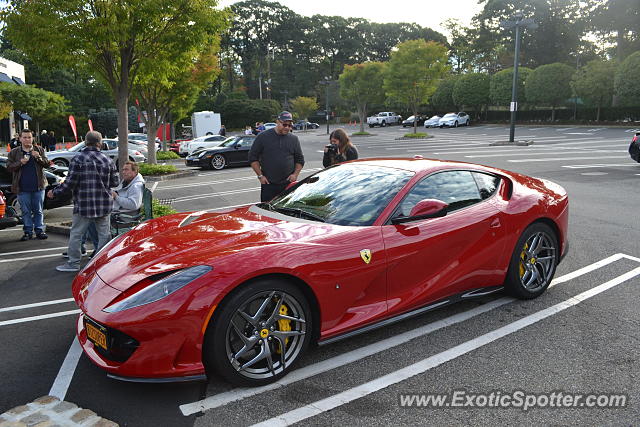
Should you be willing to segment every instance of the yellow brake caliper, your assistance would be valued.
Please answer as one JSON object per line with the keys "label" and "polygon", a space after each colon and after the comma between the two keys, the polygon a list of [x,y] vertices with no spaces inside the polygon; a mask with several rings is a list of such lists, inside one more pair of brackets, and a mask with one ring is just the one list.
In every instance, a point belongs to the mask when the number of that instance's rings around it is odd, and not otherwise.
{"label": "yellow brake caliper", "polygon": [[524,265],[526,258],[526,250],[528,249],[528,245],[526,242],[525,245],[521,253],[520,259],[521,257],[521,262],[519,266],[519,270],[520,278],[522,278],[523,277],[525,273],[525,269]]}
{"label": "yellow brake caliper", "polygon": [[[291,321],[287,319],[281,319],[279,320],[278,321],[278,327],[280,331],[290,331],[292,330],[291,325]],[[282,304],[279,310],[279,314],[285,316],[288,314],[288,308],[283,304]],[[288,342],[288,338],[287,337],[285,340],[285,346]],[[280,353],[281,349],[278,349],[277,352]]]}

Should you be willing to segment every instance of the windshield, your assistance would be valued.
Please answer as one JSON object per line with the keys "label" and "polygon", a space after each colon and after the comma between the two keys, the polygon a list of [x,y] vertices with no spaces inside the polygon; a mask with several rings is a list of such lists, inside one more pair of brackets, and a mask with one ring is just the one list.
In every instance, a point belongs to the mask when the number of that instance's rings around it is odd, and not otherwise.
{"label": "windshield", "polygon": [[450,118],[455,117],[458,115],[454,113],[450,113],[446,114],[443,118]]}
{"label": "windshield", "polygon": [[239,138],[237,137],[232,137],[223,141],[219,146],[220,147],[228,147],[233,145]]}
{"label": "windshield", "polygon": [[304,180],[298,185],[276,197],[270,204],[262,204],[265,208],[280,212],[287,215],[339,225],[362,226],[371,225],[401,188],[408,182],[414,172],[392,168],[360,164],[344,164],[326,169]]}
{"label": "windshield", "polygon": [[85,148],[85,146],[84,142],[81,142],[74,146],[69,149],[68,151],[73,152],[80,151]]}
{"label": "windshield", "polygon": [[414,120],[415,116],[412,115],[410,116],[405,120],[411,121]]}
{"label": "windshield", "polygon": [[431,117],[430,120],[438,119],[441,117],[437,115],[435,115]]}

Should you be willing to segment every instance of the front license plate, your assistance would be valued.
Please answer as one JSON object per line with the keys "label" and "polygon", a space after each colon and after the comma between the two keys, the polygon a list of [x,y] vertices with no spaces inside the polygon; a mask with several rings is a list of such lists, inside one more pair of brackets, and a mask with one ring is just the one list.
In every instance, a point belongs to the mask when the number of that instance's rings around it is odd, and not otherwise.
{"label": "front license plate", "polygon": [[96,345],[101,347],[105,350],[107,350],[107,341],[106,334],[99,330],[99,329],[88,322],[85,321],[85,325],[87,336],[90,341]]}

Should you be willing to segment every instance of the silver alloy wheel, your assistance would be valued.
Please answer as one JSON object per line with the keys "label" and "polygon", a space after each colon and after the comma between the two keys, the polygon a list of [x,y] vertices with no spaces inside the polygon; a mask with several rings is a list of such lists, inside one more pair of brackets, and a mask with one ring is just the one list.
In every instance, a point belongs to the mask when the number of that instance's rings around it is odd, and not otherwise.
{"label": "silver alloy wheel", "polygon": [[546,232],[538,231],[530,236],[525,243],[520,254],[519,277],[523,288],[530,292],[535,292],[547,286],[550,282],[555,271],[555,265],[557,257],[554,241]]}
{"label": "silver alloy wheel", "polygon": [[22,213],[21,206],[19,202],[18,197],[14,197],[9,204],[15,211],[18,216],[21,217],[22,217]]}
{"label": "silver alloy wheel", "polygon": [[226,160],[224,156],[220,154],[215,154],[211,160],[211,167],[216,170],[220,170],[224,168],[226,165]]}
{"label": "silver alloy wheel", "polygon": [[301,303],[289,293],[283,291],[269,290],[255,295],[241,305],[232,316],[226,331],[225,340],[228,361],[238,374],[249,379],[266,379],[271,378],[283,372],[290,364],[294,362],[304,347],[307,324]]}

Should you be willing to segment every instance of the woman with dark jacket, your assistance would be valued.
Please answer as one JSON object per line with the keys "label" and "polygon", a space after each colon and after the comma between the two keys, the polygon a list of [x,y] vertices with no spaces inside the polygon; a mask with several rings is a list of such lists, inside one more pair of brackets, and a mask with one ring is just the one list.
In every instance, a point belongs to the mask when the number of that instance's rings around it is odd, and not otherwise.
{"label": "woman with dark jacket", "polygon": [[344,129],[339,128],[330,133],[330,144],[324,147],[323,166],[326,167],[349,160],[354,160],[358,158],[358,153],[356,148],[350,140]]}

